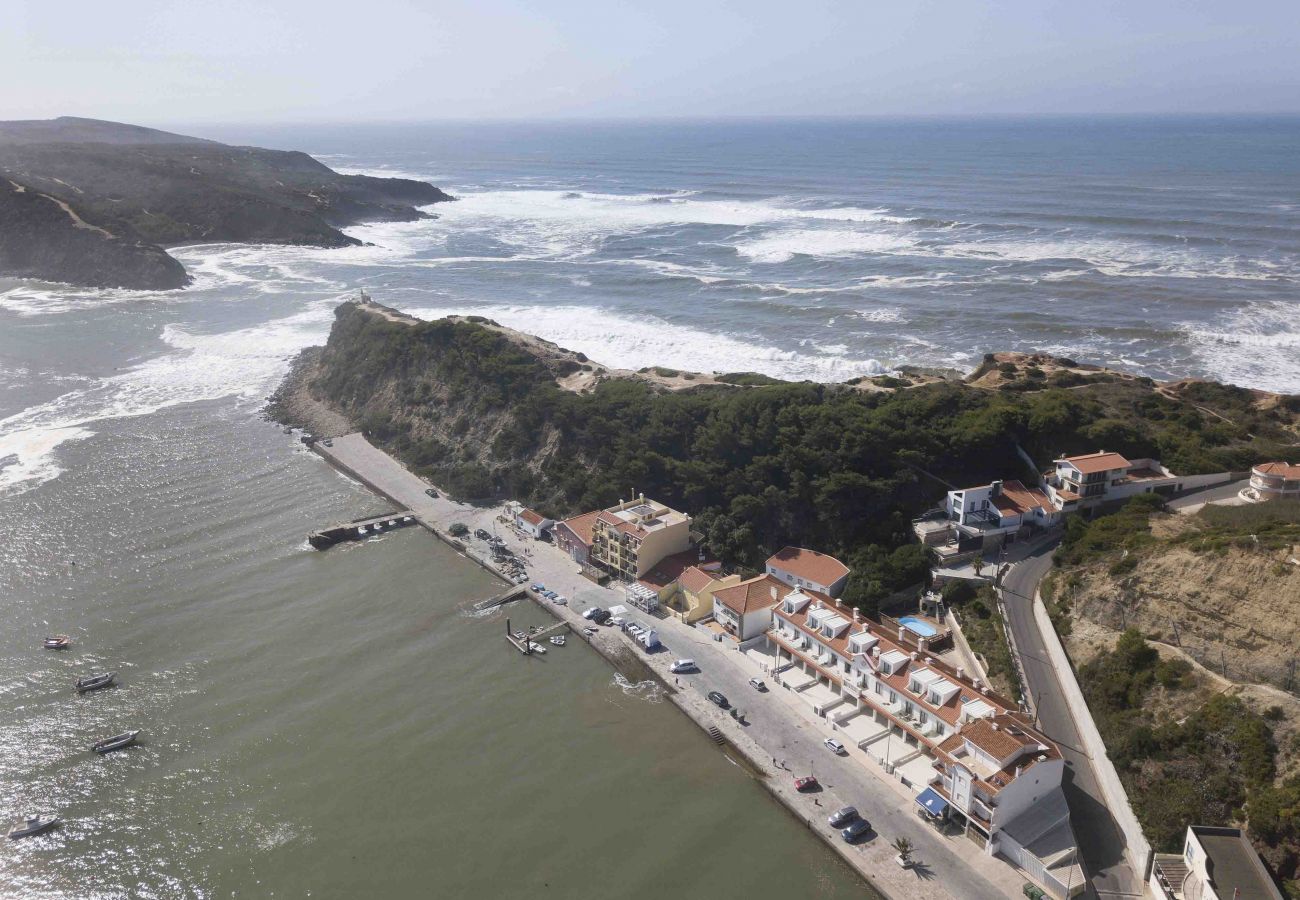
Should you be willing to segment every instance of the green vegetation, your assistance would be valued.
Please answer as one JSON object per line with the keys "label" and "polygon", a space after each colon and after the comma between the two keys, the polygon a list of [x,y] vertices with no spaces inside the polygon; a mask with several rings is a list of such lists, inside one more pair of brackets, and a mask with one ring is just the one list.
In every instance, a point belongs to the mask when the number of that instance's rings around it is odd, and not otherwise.
{"label": "green vegetation", "polygon": [[448,531],[449,534],[454,537],[461,537],[469,533],[469,528],[464,523],[456,522],[449,526]]}
{"label": "green vegetation", "polygon": [[418,471],[467,501],[513,496],[555,515],[607,506],[638,490],[691,513],[711,550],[729,563],[753,566],[789,542],[839,555],[855,569],[847,595],[868,610],[881,597],[924,578],[924,552],[911,542],[910,517],[941,497],[947,483],[976,484],[1003,477],[1022,477],[1016,444],[1039,459],[1104,447],[1135,456],[1158,456],[1182,472],[1214,471],[1273,455],[1266,441],[1279,427],[1253,437],[1132,382],[1008,395],[948,382],[889,393],[860,392],[844,386],[785,382],[748,372],[722,376],[725,382],[750,386],[701,385],[673,393],[634,379],[610,379],[581,395],[557,387],[555,365],[491,329],[465,322],[396,323],[345,304],[321,358],[321,373],[312,386]]}
{"label": "green vegetation", "polygon": [[1214,552],[1231,547],[1248,550],[1271,551],[1286,549],[1300,542],[1300,504],[1279,502],[1245,506],[1204,506],[1197,515],[1198,531],[1183,538],[1183,542],[1196,552]]}
{"label": "green vegetation", "polygon": [[[1194,685],[1191,665],[1184,660],[1163,660],[1136,629],[1124,632],[1113,650],[1102,652],[1079,670],[1079,679],[1091,711],[1145,831],[1158,851],[1175,852],[1180,848],[1187,823],[1225,825],[1241,820],[1243,808],[1249,810],[1251,835],[1274,848],[1288,841],[1294,854],[1300,811],[1293,800],[1300,798],[1300,782],[1292,779],[1275,788],[1277,750],[1269,723],[1234,696],[1218,693],[1203,702],[1188,690]],[[1158,721],[1152,711],[1157,690],[1191,710],[1185,717]]]}
{"label": "green vegetation", "polygon": [[1130,566],[1135,558],[1129,555],[1154,542],[1149,523],[1151,514],[1162,509],[1164,504],[1163,498],[1154,494],[1142,494],[1132,499],[1117,511],[1088,520],[1078,516],[1068,517],[1061,545],[1054,559],[1058,566],[1079,565],[1116,554],[1123,554],[1113,565],[1122,567]]}
{"label": "green vegetation", "polygon": [[956,581],[946,584],[942,592],[945,602],[957,612],[963,634],[971,648],[983,661],[990,679],[996,689],[1011,698],[1019,698],[1021,691],[1018,686],[1018,677],[992,587],[985,585],[977,587],[966,581]]}
{"label": "green vegetation", "polygon": [[759,373],[749,372],[727,373],[716,376],[717,381],[728,384],[744,386],[758,386],[786,384],[782,380]]}

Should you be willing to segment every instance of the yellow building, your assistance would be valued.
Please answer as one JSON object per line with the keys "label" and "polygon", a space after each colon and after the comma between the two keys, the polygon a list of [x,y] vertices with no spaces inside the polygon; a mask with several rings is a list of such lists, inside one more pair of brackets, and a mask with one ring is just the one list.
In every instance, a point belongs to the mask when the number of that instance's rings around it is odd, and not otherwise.
{"label": "yellow building", "polygon": [[688,550],[691,545],[690,516],[648,499],[643,495],[601,511],[593,522],[591,561],[598,567],[625,581],[635,581],[641,579],[667,557]]}

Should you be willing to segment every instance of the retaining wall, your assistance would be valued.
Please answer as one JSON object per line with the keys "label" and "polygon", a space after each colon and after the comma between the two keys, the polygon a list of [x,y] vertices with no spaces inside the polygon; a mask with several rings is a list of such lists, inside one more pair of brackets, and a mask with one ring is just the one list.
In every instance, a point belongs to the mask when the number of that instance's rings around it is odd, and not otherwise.
{"label": "retaining wall", "polygon": [[1040,593],[1036,592],[1033,603],[1035,618],[1052,665],[1056,671],[1063,694],[1095,773],[1111,814],[1124,835],[1130,860],[1141,882],[1145,882],[1152,860],[1152,849],[1142,830],[1091,714],[1063,645],[1051,622]]}

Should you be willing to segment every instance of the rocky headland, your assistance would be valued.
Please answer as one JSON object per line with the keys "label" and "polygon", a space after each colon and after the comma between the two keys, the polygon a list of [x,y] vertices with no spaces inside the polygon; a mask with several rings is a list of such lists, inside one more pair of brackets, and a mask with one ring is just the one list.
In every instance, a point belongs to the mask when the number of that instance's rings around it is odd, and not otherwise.
{"label": "rocky headland", "polygon": [[54,120],[0,122],[0,274],[97,287],[168,289],[184,287],[190,280],[183,267],[165,248],[193,242],[246,242],[338,247],[360,243],[339,228],[371,221],[409,221],[430,216],[419,207],[454,199],[435,186],[417,180],[339,174],[305,153],[236,146],[125,124],[66,117]]}

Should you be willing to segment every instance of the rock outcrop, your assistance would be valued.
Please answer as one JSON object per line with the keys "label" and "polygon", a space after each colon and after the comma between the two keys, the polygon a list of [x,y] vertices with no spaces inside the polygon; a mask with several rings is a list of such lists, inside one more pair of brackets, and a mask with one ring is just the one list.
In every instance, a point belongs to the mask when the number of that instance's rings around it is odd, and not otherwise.
{"label": "rock outcrop", "polygon": [[236,146],[134,126],[86,119],[64,118],[0,124],[0,273],[90,286],[165,289],[181,287],[189,281],[182,267],[162,248],[195,241],[294,244],[335,247],[359,243],[339,228],[367,221],[409,221],[429,216],[420,207],[454,199],[434,186],[415,180],[338,174],[305,153]]}

